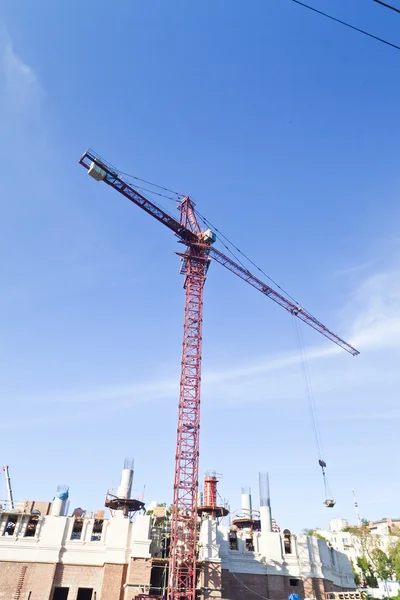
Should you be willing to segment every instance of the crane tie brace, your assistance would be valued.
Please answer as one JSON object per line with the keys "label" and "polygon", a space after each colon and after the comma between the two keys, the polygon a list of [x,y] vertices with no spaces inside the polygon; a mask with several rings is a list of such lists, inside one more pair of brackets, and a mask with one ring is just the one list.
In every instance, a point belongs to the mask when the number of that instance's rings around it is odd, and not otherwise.
{"label": "crane tie brace", "polygon": [[304,309],[293,302],[256,277],[248,270],[212,246],[217,237],[211,229],[202,231],[197,220],[193,202],[186,196],[180,203],[180,219],[178,220],[146,197],[120,176],[116,169],[91,150],[86,150],[79,162],[96,181],[103,181],[171,230],[186,247],[186,251],[179,254],[183,260],[181,272],[185,275],[185,296],[184,329],[178,415],[177,442],[175,461],[173,506],[171,520],[171,535],[168,588],[167,595],[168,600],[196,600],[197,501],[199,453],[200,397],[201,373],[203,290],[209,263],[213,259],[307,324],[351,354],[357,355],[358,351],[334,333]]}

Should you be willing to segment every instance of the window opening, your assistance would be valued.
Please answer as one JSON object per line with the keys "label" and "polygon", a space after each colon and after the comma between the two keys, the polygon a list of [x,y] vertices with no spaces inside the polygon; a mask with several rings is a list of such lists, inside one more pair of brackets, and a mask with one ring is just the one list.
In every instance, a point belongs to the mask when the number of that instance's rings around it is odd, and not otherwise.
{"label": "window opening", "polygon": [[69,587],[57,587],[55,588],[54,589],[53,596],[53,600],[67,600],[69,591]]}
{"label": "window opening", "polygon": [[83,519],[81,518],[75,518],[75,519],[71,536],[71,540],[80,540],[81,538],[82,531],[83,527]]}
{"label": "window opening", "polygon": [[153,564],[151,570],[150,584],[150,588],[149,595],[159,597],[164,597],[166,591],[168,580],[168,563],[166,560],[163,565],[161,562],[158,564]]}
{"label": "window opening", "polygon": [[35,515],[32,515],[29,519],[25,533],[25,537],[34,537],[36,532],[37,526],[39,521],[39,517]]}
{"label": "window opening", "polygon": [[299,579],[295,578],[290,578],[289,581],[289,585],[293,587],[297,587],[299,584]]}
{"label": "window opening", "polygon": [[236,531],[230,531],[229,536],[229,541],[230,549],[233,550],[238,550],[238,544],[237,535]]}
{"label": "window opening", "polygon": [[101,541],[102,532],[103,528],[104,520],[100,519],[95,519],[92,531],[91,540],[92,541]]}
{"label": "window opening", "polygon": [[246,550],[254,552],[254,546],[252,538],[247,538],[246,541]]}
{"label": "window opening", "polygon": [[92,600],[93,590],[93,588],[78,588],[77,600]]}
{"label": "window opening", "polygon": [[283,533],[284,535],[284,550],[285,554],[291,554],[292,552],[292,547],[291,532],[287,529],[285,529]]}
{"label": "window opening", "polygon": [[17,515],[9,515],[8,518],[4,532],[4,536],[12,536],[14,535],[17,522]]}

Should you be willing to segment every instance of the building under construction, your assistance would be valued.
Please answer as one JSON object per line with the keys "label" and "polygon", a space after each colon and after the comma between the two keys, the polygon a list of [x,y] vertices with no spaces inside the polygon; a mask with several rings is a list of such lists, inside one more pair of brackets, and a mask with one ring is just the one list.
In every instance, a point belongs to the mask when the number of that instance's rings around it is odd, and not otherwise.
{"label": "building under construction", "polygon": [[[78,508],[69,511],[68,503],[69,489],[60,485],[52,502],[14,501],[7,472],[9,496],[0,507],[0,600],[131,600],[151,597],[165,599],[168,581],[171,522],[170,511],[166,506],[153,503],[147,510],[142,501],[131,497],[133,463],[127,460],[121,475],[121,483],[117,490],[107,491],[105,509],[92,512]],[[228,504],[220,499],[217,488],[219,474],[211,472],[205,475],[203,489],[198,498],[197,594],[198,599],[238,600],[262,598],[282,600],[294,592],[305,598],[325,599],[330,592],[356,590],[350,562],[346,555],[333,549],[324,540],[304,535],[295,535],[286,529],[280,530],[272,518],[267,474],[260,474],[260,496],[259,509],[254,509],[250,490],[242,488],[241,508],[230,514]]]}

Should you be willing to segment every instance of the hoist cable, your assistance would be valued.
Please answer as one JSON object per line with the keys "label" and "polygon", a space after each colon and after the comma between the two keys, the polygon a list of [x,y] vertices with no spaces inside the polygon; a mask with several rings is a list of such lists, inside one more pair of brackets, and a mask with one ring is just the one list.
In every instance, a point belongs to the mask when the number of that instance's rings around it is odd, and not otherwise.
{"label": "hoist cable", "polygon": [[293,316],[293,321],[296,337],[302,375],[310,413],[313,432],[317,451],[319,458],[319,464],[322,470],[325,499],[327,500],[332,498],[332,494],[329,485],[325,469],[326,468],[326,464],[322,457],[323,455],[323,442],[318,417],[316,404],[309,372],[307,358],[305,350],[300,326],[297,319]]}
{"label": "hoist cable", "polygon": [[295,331],[297,345],[300,362],[301,371],[305,389],[312,425],[314,437],[319,459],[322,460],[323,452],[323,448],[322,439],[319,426],[315,402],[311,381],[309,374],[307,360],[301,333],[298,321],[293,314],[293,323]]}

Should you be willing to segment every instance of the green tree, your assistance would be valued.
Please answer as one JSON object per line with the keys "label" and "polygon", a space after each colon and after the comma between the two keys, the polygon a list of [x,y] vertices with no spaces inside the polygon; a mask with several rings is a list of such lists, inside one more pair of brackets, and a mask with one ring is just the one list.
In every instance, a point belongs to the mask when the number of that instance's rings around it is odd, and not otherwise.
{"label": "green tree", "polygon": [[390,548],[389,553],[392,563],[393,572],[395,576],[395,579],[399,581],[400,579],[400,539],[395,545]]}
{"label": "green tree", "polygon": [[378,583],[376,577],[375,577],[373,568],[371,564],[365,555],[357,558],[357,565],[362,572],[363,578],[366,582],[367,586],[374,588],[378,588]]}
{"label": "green tree", "polygon": [[373,562],[374,571],[376,575],[379,579],[384,580],[391,579],[393,574],[393,562],[391,557],[387,555],[384,551],[379,548],[372,549],[371,555]]}
{"label": "green tree", "polygon": [[355,583],[357,587],[359,587],[361,583],[361,579],[360,575],[356,569],[353,561],[351,559],[351,565]]}
{"label": "green tree", "polygon": [[328,543],[329,542],[320,532],[319,534],[318,528],[313,528],[315,529],[303,529],[303,534],[304,534],[311,537],[315,537],[323,540]]}

